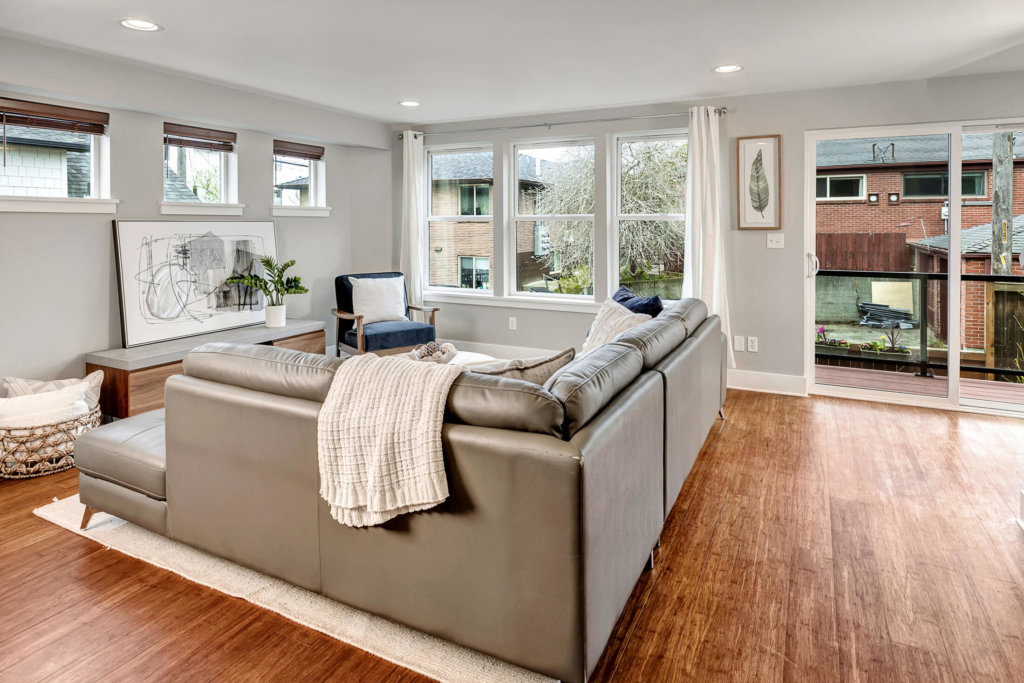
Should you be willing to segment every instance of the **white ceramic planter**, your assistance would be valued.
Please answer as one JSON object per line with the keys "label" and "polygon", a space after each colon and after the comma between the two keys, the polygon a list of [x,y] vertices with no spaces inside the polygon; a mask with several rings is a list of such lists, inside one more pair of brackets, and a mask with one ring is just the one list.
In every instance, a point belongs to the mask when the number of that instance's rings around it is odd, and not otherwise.
{"label": "white ceramic planter", "polygon": [[266,327],[273,328],[284,327],[286,323],[286,305],[280,305],[278,306],[268,306],[265,308],[266,314]]}

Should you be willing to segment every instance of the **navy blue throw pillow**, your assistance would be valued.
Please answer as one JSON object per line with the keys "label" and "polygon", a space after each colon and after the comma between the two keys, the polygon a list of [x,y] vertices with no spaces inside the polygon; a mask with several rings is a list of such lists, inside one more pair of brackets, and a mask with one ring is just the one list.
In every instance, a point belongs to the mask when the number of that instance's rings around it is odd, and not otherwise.
{"label": "navy blue throw pillow", "polygon": [[663,305],[659,296],[647,297],[637,296],[630,290],[626,286],[622,285],[613,295],[612,299],[621,304],[634,313],[649,314],[652,318],[657,316],[663,311]]}

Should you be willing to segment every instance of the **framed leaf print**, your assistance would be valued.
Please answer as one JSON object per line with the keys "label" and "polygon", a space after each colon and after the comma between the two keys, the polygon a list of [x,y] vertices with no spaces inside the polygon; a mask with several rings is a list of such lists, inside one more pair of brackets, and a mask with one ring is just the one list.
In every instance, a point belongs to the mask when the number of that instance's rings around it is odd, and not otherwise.
{"label": "framed leaf print", "polygon": [[772,230],[781,228],[780,135],[769,135],[765,136],[737,138],[738,179],[738,229],[749,229]]}

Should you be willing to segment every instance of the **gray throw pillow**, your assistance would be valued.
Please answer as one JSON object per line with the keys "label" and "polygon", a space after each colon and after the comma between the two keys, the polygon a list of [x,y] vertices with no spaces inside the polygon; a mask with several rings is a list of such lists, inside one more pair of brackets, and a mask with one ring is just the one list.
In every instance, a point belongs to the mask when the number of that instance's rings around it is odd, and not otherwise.
{"label": "gray throw pillow", "polygon": [[542,385],[558,370],[572,361],[575,356],[575,348],[570,348],[551,356],[509,360],[496,360],[477,364],[467,365],[466,369],[470,372],[517,379],[537,384]]}

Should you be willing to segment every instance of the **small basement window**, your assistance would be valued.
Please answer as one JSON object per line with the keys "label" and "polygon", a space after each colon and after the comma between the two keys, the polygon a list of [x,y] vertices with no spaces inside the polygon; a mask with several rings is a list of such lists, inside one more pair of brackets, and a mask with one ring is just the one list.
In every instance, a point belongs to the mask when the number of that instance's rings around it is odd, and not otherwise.
{"label": "small basement window", "polygon": [[837,176],[817,176],[816,183],[816,196],[818,200],[841,199],[865,199],[865,175],[847,175]]}

